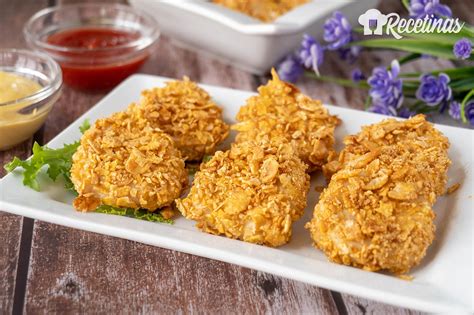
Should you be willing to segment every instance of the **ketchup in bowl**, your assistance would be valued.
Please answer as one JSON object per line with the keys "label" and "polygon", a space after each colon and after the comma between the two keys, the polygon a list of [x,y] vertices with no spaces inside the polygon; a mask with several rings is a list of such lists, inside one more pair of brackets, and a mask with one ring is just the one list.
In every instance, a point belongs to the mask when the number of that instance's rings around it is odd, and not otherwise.
{"label": "ketchup in bowl", "polygon": [[55,34],[48,37],[47,42],[51,44],[61,46],[73,48],[86,48],[91,49],[113,47],[123,45],[131,42],[139,38],[139,33],[120,30],[109,28],[80,28],[63,31]]}
{"label": "ketchup in bowl", "polygon": [[60,64],[63,74],[63,81],[71,87],[88,90],[112,88],[132,73],[136,72],[149,56],[159,35],[157,22],[146,13],[126,5],[115,4],[81,3],[82,4],[64,5],[44,9],[35,14],[26,24],[24,28],[25,38],[29,45],[48,54]]}
{"label": "ketchup in bowl", "polygon": [[119,83],[131,74],[137,71],[149,55],[148,51],[136,53],[127,45],[139,39],[140,34],[135,32],[131,32],[109,28],[77,28],[59,32],[52,35],[47,38],[47,43],[56,46],[73,49],[55,53],[59,55],[58,61],[63,71],[63,79],[65,83],[73,87],[81,89],[105,89],[113,87]]}

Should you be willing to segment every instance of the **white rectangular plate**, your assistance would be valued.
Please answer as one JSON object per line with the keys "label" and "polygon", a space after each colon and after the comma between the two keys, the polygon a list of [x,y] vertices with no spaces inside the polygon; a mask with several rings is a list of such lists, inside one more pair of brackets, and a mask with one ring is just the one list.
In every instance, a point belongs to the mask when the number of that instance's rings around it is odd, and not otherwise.
{"label": "white rectangular plate", "polygon": [[[41,191],[37,192],[22,185],[21,171],[17,171],[4,177],[0,182],[0,209],[16,214],[71,227],[131,240],[236,264],[319,286],[395,305],[432,312],[473,312],[472,270],[473,266],[473,166],[473,130],[436,125],[451,141],[450,156],[453,162],[449,172],[450,184],[461,182],[461,188],[453,194],[440,198],[435,206],[437,231],[435,239],[421,265],[412,270],[413,281],[406,281],[387,274],[370,272],[329,262],[322,252],[312,247],[309,234],[304,228],[304,224],[310,220],[314,206],[319,198],[313,187],[324,182],[320,173],[314,176],[304,217],[294,225],[293,237],[289,244],[275,249],[203,233],[196,229],[193,222],[180,217],[176,219],[174,225],[154,223],[123,217],[94,213],[82,213],[75,211],[71,205],[73,195],[65,190],[60,183],[53,183],[44,175],[40,177]],[[123,109],[130,103],[138,100],[141,90],[161,85],[170,79],[146,75],[135,75],[125,81],[90,110],[51,141],[49,145],[54,148],[80,139],[79,127],[87,117],[91,122]],[[378,122],[386,117],[370,113],[331,106],[327,106],[332,114],[337,114],[344,123],[337,128],[336,137],[339,148],[344,135],[358,132],[362,125]],[[232,123],[238,110],[253,93],[217,87],[202,85],[223,108],[226,121]]]}

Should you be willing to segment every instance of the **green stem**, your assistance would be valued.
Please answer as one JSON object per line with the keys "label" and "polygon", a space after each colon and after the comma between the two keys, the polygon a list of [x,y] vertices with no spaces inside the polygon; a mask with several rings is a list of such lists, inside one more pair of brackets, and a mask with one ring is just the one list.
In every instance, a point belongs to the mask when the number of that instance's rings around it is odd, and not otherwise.
{"label": "green stem", "polygon": [[461,105],[461,110],[460,108],[462,121],[464,123],[467,123],[467,119],[465,115],[465,107],[467,103],[472,96],[474,96],[474,89],[472,89],[465,97],[462,102]]}
{"label": "green stem", "polygon": [[416,111],[417,112],[423,108],[424,106],[424,102],[423,102],[419,100],[416,101],[416,102],[409,107],[412,111]]}
{"label": "green stem", "polygon": [[371,98],[370,95],[368,95],[364,104],[364,110],[366,110],[367,111],[371,102]]}
{"label": "green stem", "polygon": [[470,24],[465,24],[463,28],[466,32],[473,36],[474,36],[474,26],[468,25]]}
{"label": "green stem", "polygon": [[415,60],[419,59],[421,56],[421,54],[417,53],[413,53],[406,55],[399,59],[399,64],[402,65]]}
{"label": "green stem", "polygon": [[401,1],[405,8],[409,11],[410,9],[409,0],[403,0]]}
{"label": "green stem", "polygon": [[356,88],[364,89],[368,89],[369,88],[368,84],[364,81],[361,81],[357,83],[352,81],[352,80],[337,78],[333,77],[317,75],[314,72],[310,71],[305,71],[304,75],[309,78],[315,79],[320,81],[327,82],[335,83],[342,86]]}
{"label": "green stem", "polygon": [[411,82],[403,81],[403,92],[404,96],[416,96],[416,92],[419,86],[418,82]]}
{"label": "green stem", "polygon": [[426,114],[439,111],[439,106],[431,107],[426,105],[423,101],[417,100],[411,105],[407,107],[409,108],[409,109],[417,113],[421,113]]}

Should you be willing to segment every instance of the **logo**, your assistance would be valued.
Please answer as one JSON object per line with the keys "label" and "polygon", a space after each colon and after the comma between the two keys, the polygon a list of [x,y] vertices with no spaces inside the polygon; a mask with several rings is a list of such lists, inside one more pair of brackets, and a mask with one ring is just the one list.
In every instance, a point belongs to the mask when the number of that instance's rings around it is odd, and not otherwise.
{"label": "logo", "polygon": [[358,21],[364,28],[364,35],[384,35],[384,34],[393,36],[397,39],[401,39],[405,35],[413,33],[435,33],[439,34],[454,33],[459,33],[462,29],[465,23],[461,23],[458,18],[455,19],[451,18],[447,19],[436,18],[433,16],[415,19],[413,18],[401,18],[399,14],[395,13],[390,13],[386,15],[375,9],[369,9],[363,14],[359,16]]}
{"label": "logo", "polygon": [[379,10],[375,9],[369,9],[363,14],[359,17],[358,21],[364,28],[364,35],[383,35],[383,26],[387,24],[388,19],[386,15],[382,14]]}

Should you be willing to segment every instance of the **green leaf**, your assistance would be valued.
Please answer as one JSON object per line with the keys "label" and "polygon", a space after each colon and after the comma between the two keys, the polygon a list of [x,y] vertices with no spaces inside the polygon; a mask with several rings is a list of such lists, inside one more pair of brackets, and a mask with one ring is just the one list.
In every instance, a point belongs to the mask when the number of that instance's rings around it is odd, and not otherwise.
{"label": "green leaf", "polygon": [[83,123],[79,128],[82,134],[84,134],[90,127],[90,123],[88,119],[85,119]]}
{"label": "green leaf", "polygon": [[372,96],[368,95],[364,104],[364,110],[366,110],[366,112],[369,108],[372,101],[371,97]]}
{"label": "green leaf", "polygon": [[474,89],[473,89],[469,91],[464,98],[461,104],[461,118],[463,122],[464,123],[468,123],[467,118],[465,114],[465,107],[470,99],[473,97],[474,97]]}
{"label": "green leaf", "polygon": [[435,112],[439,112],[439,108],[436,106],[432,107],[426,106],[421,108],[415,111],[418,113],[427,114]]}
{"label": "green leaf", "polygon": [[412,91],[417,90],[419,86],[419,82],[415,81],[416,82],[404,81],[403,83],[403,87],[404,91]]}
{"label": "green leaf", "polygon": [[[375,39],[352,42],[350,45],[361,46],[369,48],[376,48],[398,50],[406,51],[411,53],[428,54],[438,57],[448,59],[456,59],[453,53],[452,48],[453,50],[452,44],[440,42],[416,39],[403,38],[399,40],[395,39]],[[469,60],[474,60],[474,56],[470,56]]]}
{"label": "green leaf", "polygon": [[417,53],[412,53],[403,57],[398,60],[400,65],[402,65],[408,63],[408,62],[416,60],[420,58],[421,56],[421,54]]}
{"label": "green leaf", "polygon": [[25,161],[21,160],[17,157],[14,157],[14,158],[11,162],[7,163],[4,167],[7,172],[11,172],[17,168],[18,167],[22,167],[24,168],[29,164]]}
{"label": "green leaf", "polygon": [[202,160],[203,163],[205,163],[211,160],[213,156],[211,155],[205,155]]}
{"label": "green leaf", "polygon": [[198,171],[199,167],[197,166],[187,166],[188,174],[190,176],[194,176],[197,171]]}
{"label": "green leaf", "polygon": [[405,8],[409,11],[410,7],[409,0],[403,0],[401,1]]}
{"label": "green leaf", "polygon": [[449,84],[452,89],[456,92],[462,92],[469,91],[472,89],[474,89],[474,77],[469,78],[463,79],[461,80],[453,81]]}
{"label": "green leaf", "polygon": [[[4,167],[7,172],[11,172],[20,167],[24,169],[23,176],[23,184],[35,190],[39,191],[40,187],[36,177],[43,167],[47,167],[47,175],[55,182],[61,175],[65,180],[65,185],[67,189],[71,189],[73,186],[70,177],[70,171],[72,164],[72,157],[81,143],[77,141],[71,144],[65,144],[62,148],[52,149],[46,146],[42,146],[35,142],[32,149],[33,156],[26,160],[22,160],[16,157]],[[86,119],[80,128],[81,132],[86,131],[90,126],[89,122]]]}
{"label": "green leaf", "polygon": [[173,220],[169,219],[165,219],[159,212],[150,212],[144,209],[120,208],[115,207],[106,205],[100,205],[96,210],[96,212],[105,214],[109,214],[129,217],[142,220],[153,222],[158,222],[162,223],[173,224]]}
{"label": "green leaf", "polygon": [[[474,77],[474,67],[462,67],[458,68],[454,68],[442,69],[429,72],[425,72],[437,75],[440,73],[444,73],[448,75],[451,79],[452,80],[466,78]],[[401,72],[400,77],[407,78],[418,78],[424,73],[417,72],[413,72],[411,73],[402,73]]]}
{"label": "green leaf", "polygon": [[201,163],[206,163],[211,160],[213,156],[211,155],[204,155],[200,163],[192,162],[186,163],[186,168],[188,172],[188,175],[193,176],[195,175],[197,171],[199,171]]}
{"label": "green leaf", "polygon": [[465,24],[459,33],[418,33],[402,34],[402,35],[413,39],[427,41],[437,42],[441,42],[445,44],[453,45],[459,40],[463,38],[472,38],[473,36],[472,30],[468,24]]}

